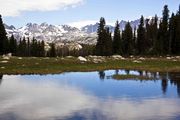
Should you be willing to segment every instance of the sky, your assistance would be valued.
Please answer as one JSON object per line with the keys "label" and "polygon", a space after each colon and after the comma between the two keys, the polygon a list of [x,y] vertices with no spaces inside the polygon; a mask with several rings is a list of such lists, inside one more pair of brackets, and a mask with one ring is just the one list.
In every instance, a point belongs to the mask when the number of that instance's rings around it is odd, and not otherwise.
{"label": "sky", "polygon": [[129,21],[138,19],[142,14],[146,17],[153,16],[156,14],[159,16],[161,16],[164,4],[167,4],[169,8],[170,12],[177,12],[180,2],[179,0],[0,0],[0,13],[3,17],[3,22],[9,25],[13,25],[16,27],[20,27],[30,22],[39,24],[45,22],[56,25],[67,24],[77,27],[80,27],[84,25],[91,24],[98,22],[100,17],[105,17],[107,24],[115,25],[114,24],[116,20],[124,20]]}

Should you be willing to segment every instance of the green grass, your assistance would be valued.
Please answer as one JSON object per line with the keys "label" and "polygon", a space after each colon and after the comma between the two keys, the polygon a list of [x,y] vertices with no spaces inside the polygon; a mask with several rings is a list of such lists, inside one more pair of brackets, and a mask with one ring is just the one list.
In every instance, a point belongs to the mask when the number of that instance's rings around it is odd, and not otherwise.
{"label": "green grass", "polygon": [[[164,72],[180,72],[180,60],[175,61],[164,59],[166,58],[158,58],[151,60],[153,59],[148,58],[140,63],[134,63],[132,59],[130,58],[126,58],[126,60],[115,60],[108,58],[107,57],[106,62],[100,63],[95,64],[97,63],[90,62],[82,63],[75,58],[71,58],[67,59],[68,58],[63,59],[59,58],[47,58],[49,59],[43,58],[25,57],[21,59],[18,59],[18,57],[13,57],[8,60],[3,60],[1,56],[0,58],[0,74],[50,74],[66,72],[85,71],[95,71],[111,69],[120,69],[139,70],[143,70],[150,71],[155,72],[153,71]],[[1,61],[8,61],[8,63],[2,63]]]}
{"label": "green grass", "polygon": [[117,80],[127,80],[131,79],[140,80],[153,80],[154,78],[149,77],[145,76],[133,75],[114,75],[111,77]]}

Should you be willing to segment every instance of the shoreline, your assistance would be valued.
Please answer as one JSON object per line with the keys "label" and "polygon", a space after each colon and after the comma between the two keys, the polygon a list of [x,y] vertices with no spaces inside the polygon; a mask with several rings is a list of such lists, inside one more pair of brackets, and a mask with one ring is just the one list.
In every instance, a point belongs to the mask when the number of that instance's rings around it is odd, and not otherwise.
{"label": "shoreline", "polygon": [[123,58],[102,57],[98,59],[100,61],[96,63],[92,60],[95,58],[89,57],[84,57],[88,60],[85,62],[86,61],[81,61],[76,57],[55,58],[51,58],[33,57],[12,57],[8,59],[3,59],[3,57],[0,57],[0,74],[16,75],[19,74],[58,74],[68,72],[90,72],[94,71],[111,70],[121,69],[130,70],[136,70],[154,72],[180,72],[180,58],[178,58],[178,59],[174,57],[170,58],[163,57],[148,58],[144,57]]}

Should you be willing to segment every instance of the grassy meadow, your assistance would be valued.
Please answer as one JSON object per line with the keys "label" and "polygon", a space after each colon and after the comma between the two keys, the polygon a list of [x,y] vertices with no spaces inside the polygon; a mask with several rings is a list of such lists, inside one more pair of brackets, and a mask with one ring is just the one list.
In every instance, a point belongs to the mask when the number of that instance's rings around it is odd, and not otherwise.
{"label": "grassy meadow", "polygon": [[143,70],[155,72],[180,72],[180,59],[175,57],[173,58],[160,57],[156,58],[143,58],[143,59],[139,57],[128,58],[118,59],[114,59],[110,57],[105,57],[103,61],[98,63],[96,63],[90,60],[90,58],[87,58],[88,62],[83,62],[79,60],[75,57],[55,58],[51,58],[45,57],[47,58],[35,57],[12,57],[8,59],[3,59],[2,55],[0,58],[0,74],[53,74],[65,72],[88,71],[96,71],[112,69],[120,69],[139,70]]}

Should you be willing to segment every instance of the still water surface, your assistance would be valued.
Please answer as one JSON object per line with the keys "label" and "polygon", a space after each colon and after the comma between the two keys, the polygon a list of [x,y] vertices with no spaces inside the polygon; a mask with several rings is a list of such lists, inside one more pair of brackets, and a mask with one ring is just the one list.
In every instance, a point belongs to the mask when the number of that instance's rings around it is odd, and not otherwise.
{"label": "still water surface", "polygon": [[[154,73],[137,71],[117,70],[107,70],[109,71],[89,72],[74,72],[52,75],[0,75],[0,120],[180,120],[180,73]],[[111,76],[115,74],[131,74],[149,76],[154,78],[154,80],[114,80]]]}

